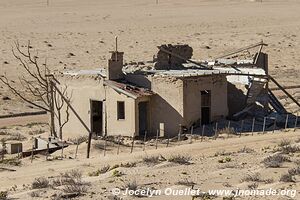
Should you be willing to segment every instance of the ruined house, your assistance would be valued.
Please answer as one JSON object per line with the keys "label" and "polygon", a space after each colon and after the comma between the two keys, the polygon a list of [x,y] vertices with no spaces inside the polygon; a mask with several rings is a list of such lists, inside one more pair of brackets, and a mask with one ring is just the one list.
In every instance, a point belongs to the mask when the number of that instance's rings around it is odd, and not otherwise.
{"label": "ruined house", "polygon": [[[260,54],[255,58],[257,63],[253,65],[253,60],[247,61],[225,60],[219,59],[213,62],[205,61],[198,62],[191,60],[193,49],[186,45],[165,45],[160,47],[154,62],[149,64],[154,67],[150,70],[133,70],[124,72],[123,52],[113,51],[106,67],[93,70],[87,70],[71,71],[55,76],[58,81],[58,87],[67,86],[68,93],[73,95],[70,103],[82,120],[95,135],[100,136],[109,135],[120,136],[155,136],[158,129],[160,136],[175,137],[183,127],[189,128],[193,125],[202,124],[208,124],[219,119],[223,119],[244,109],[266,91],[266,86],[267,54]],[[64,138],[87,135],[86,130],[72,112],[69,121],[64,128]],[[254,84],[256,81],[259,89],[254,90],[249,94],[250,83]],[[268,101],[263,94],[261,102]],[[251,94],[255,99],[251,98]]]}

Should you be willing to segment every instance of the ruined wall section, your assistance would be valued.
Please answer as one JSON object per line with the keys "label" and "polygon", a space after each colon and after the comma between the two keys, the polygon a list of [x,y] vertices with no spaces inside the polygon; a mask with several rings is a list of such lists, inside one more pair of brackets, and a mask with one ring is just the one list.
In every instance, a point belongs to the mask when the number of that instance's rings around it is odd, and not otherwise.
{"label": "ruined wall section", "polygon": [[[173,55],[171,55],[167,53],[162,50],[159,50],[157,54],[156,62],[154,66],[155,69],[160,70],[175,70],[184,69],[183,65],[181,65],[187,61],[184,61],[184,60]],[[176,54],[186,59],[191,59],[193,54],[193,49],[188,45],[173,45],[169,44],[167,45],[162,45],[158,48],[160,49],[164,49],[168,51]]]}
{"label": "ruined wall section", "polygon": [[179,124],[183,124],[183,81],[179,79],[172,77],[168,77],[154,76],[152,79],[152,91],[157,94],[151,97],[151,133],[155,133],[158,128],[159,130],[159,124],[164,122],[165,136],[174,136],[178,135],[179,128]]}
{"label": "ruined wall section", "polygon": [[184,85],[183,89],[184,93],[184,126],[189,127],[194,123],[200,123],[201,117],[201,91],[207,90],[211,90],[211,121],[217,120],[225,117],[228,115],[227,94],[227,81],[226,76],[222,75],[215,75],[211,76],[204,76],[198,77],[184,78]]}

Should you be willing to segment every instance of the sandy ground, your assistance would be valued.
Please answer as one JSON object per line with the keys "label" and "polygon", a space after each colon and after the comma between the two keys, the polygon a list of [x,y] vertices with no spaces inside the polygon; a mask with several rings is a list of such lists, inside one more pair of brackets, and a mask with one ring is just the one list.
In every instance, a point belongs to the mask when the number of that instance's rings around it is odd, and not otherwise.
{"label": "sandy ground", "polygon": [[0,128],[4,129],[3,128],[5,127],[15,125],[25,125],[31,123],[48,123],[49,121],[49,116],[47,115],[32,115],[34,116],[17,117],[12,118],[8,118],[0,119]]}
{"label": "sandy ground", "polygon": [[[295,175],[296,181],[287,183],[280,181],[280,177],[290,169],[299,165],[299,160],[300,152],[285,155],[290,158],[291,162],[284,162],[282,166],[278,168],[268,168],[261,162],[268,156],[276,154],[280,142],[287,138],[294,145],[299,146],[299,131],[288,130],[290,131],[275,131],[275,133],[261,134],[256,134],[252,136],[233,137],[224,139],[220,138],[216,140],[206,139],[202,142],[199,140],[193,140],[193,144],[189,144],[189,140],[178,143],[172,143],[170,147],[166,148],[166,145],[159,143],[157,150],[154,146],[145,145],[147,150],[143,151],[141,146],[136,145],[132,154],[130,154],[130,147],[122,147],[119,156],[116,152],[118,147],[109,145],[105,157],[102,149],[101,151],[93,146],[90,159],[86,159],[86,144],[82,143],[78,149],[78,157],[74,159],[76,149],[76,145],[71,145],[64,150],[64,160],[59,160],[55,159],[51,161],[46,161],[45,155],[36,155],[31,163],[30,158],[25,158],[21,160],[21,166],[18,167],[14,166],[0,165],[3,167],[17,170],[13,172],[5,171],[0,172],[0,190],[9,190],[9,197],[19,199],[53,199],[55,195],[62,193],[60,189],[53,189],[49,188],[32,190],[30,187],[34,179],[38,177],[45,177],[52,181],[60,178],[60,173],[75,169],[81,171],[83,175],[83,181],[91,183],[86,194],[78,199],[85,199],[89,198],[100,199],[132,199],[136,197],[122,195],[115,197],[111,192],[113,188],[118,188],[123,189],[129,183],[136,182],[138,186],[146,188],[159,189],[171,188],[176,189],[191,188],[180,184],[177,182],[194,182],[196,188],[206,192],[211,189],[248,189],[253,183],[257,183],[257,189],[300,189],[299,181],[299,177]],[[166,161],[162,161],[156,164],[150,165],[142,161],[144,157],[159,156],[167,159],[175,155],[190,156],[191,160],[189,165],[182,165]],[[126,167],[116,167],[115,169],[99,175],[90,175],[103,167],[108,165],[112,166],[135,162],[136,166]],[[292,198],[286,196],[258,197],[240,197],[235,199],[299,199],[299,190],[296,197]],[[23,132],[30,130],[38,130],[44,127],[37,124],[30,127],[26,126],[21,127],[19,126],[12,127],[13,130],[23,130]],[[153,197],[151,199],[191,199],[191,196],[166,196],[162,195]],[[251,181],[243,181],[243,178],[259,172],[259,180]],[[113,175],[115,170],[119,171],[123,174],[118,177]],[[62,154],[58,151],[51,156],[58,157]],[[252,151],[241,152],[245,147]],[[220,161],[230,158],[230,161],[223,163]],[[31,197],[33,191],[38,197]],[[47,134],[40,131],[41,135]],[[93,140],[93,145],[98,142]],[[221,196],[215,199],[222,199]],[[148,199],[150,198],[137,198],[140,199]]]}
{"label": "sandy ground", "polygon": [[[22,72],[19,65],[13,57],[11,51],[14,41],[18,40],[24,47],[30,39],[33,52],[37,52],[41,63],[46,57],[49,68],[54,71],[66,69],[88,69],[107,66],[108,51],[114,49],[114,37],[119,35],[119,49],[125,52],[125,61],[144,61],[151,60],[153,55],[157,52],[157,46],[163,43],[187,43],[194,47],[194,59],[204,59],[217,56],[228,50],[236,49],[263,40],[270,45],[265,50],[269,53],[270,71],[282,84],[288,85],[299,84],[299,72],[298,65],[300,58],[296,55],[300,54],[299,38],[300,20],[300,2],[293,0],[284,1],[266,0],[262,3],[254,1],[240,0],[216,0],[212,1],[196,0],[183,1],[179,0],[159,0],[157,5],[155,0],[126,0],[122,1],[112,0],[50,0],[50,4],[47,8],[46,0],[25,0],[21,2],[16,0],[1,0],[0,5],[0,60],[1,74],[6,73],[9,78],[16,81],[18,86],[17,78]],[[4,87],[0,85],[0,99],[8,95],[12,100],[0,101],[0,114],[16,113],[22,111],[32,110],[28,105],[19,103]],[[292,91],[299,98],[299,91]],[[68,56],[71,52],[75,56]]]}
{"label": "sandy ground", "polygon": [[[150,61],[157,50],[156,46],[165,43],[186,43],[194,47],[194,59],[212,58],[228,50],[236,49],[263,40],[270,45],[264,50],[269,53],[270,73],[281,83],[288,85],[299,84],[300,42],[300,2],[295,0],[280,1],[270,0],[261,2],[242,0],[216,0],[212,1],[198,0],[159,0],[157,5],[155,0],[50,0],[50,5],[46,6],[46,0],[0,0],[0,74],[5,74],[21,88],[16,78],[22,74],[20,66],[12,56],[11,49],[13,42],[17,40],[25,46],[30,39],[33,51],[38,53],[41,63],[46,57],[48,65],[52,71],[105,67],[109,55],[108,51],[114,49],[114,36],[119,36],[119,49],[125,52],[125,61]],[[74,157],[76,146],[72,145],[65,150],[66,159],[60,160],[46,161],[44,155],[36,155],[32,164],[29,158],[24,158],[20,167],[1,165],[1,167],[16,169],[16,172],[0,171],[0,191],[9,189],[9,197],[17,199],[56,199],[53,195],[61,193],[61,187],[55,190],[50,188],[36,190],[39,197],[32,197],[31,184],[36,177],[46,177],[52,181],[62,172],[73,169],[82,171],[84,181],[91,182],[87,194],[79,199],[122,199],[111,195],[111,188],[124,188],[127,183],[135,180],[139,186],[163,189],[168,187],[177,188],[187,188],[177,182],[189,180],[196,183],[195,187],[205,191],[209,189],[225,189],[248,188],[253,182],[242,182],[243,177],[258,172],[262,179],[273,179],[273,181],[255,181],[259,189],[267,188],[282,189],[286,188],[299,190],[299,177],[295,176],[296,182],[280,182],[280,176],[299,164],[299,152],[288,154],[292,162],[284,162],[281,168],[266,168],[260,161],[272,154],[284,138],[299,143],[299,132],[285,132],[275,131],[275,133],[237,138],[210,140],[201,143],[197,141],[190,145],[186,140],[181,146],[174,144],[169,148],[160,143],[157,151],[152,145],[144,153],[141,146],[130,155],[130,147],[121,147],[121,155],[116,155],[116,147],[110,147],[105,158],[102,151],[93,146],[91,159],[85,159],[86,143],[80,144],[77,159],[68,159]],[[46,137],[48,133],[46,124],[34,124],[31,118],[22,122],[21,126],[8,126],[20,120],[2,122],[6,127],[0,129],[0,138],[23,139],[25,148],[32,146],[32,138],[39,135]],[[32,111],[32,107],[19,101],[4,86],[0,85],[0,114],[5,114]],[[149,167],[142,161],[144,157],[152,155],[161,155],[166,158],[177,154],[191,156],[191,165],[180,165],[165,161]],[[88,176],[109,163],[109,165],[136,162],[136,166],[131,168],[121,167],[115,169],[125,174],[118,177],[113,176],[114,170],[97,176]],[[191,199],[191,197],[174,197],[158,196],[151,199]],[[252,148],[255,152],[247,153],[238,153],[244,146]],[[278,95],[286,105],[295,108],[282,94]],[[299,89],[290,91],[299,99],[300,95]],[[290,199],[286,197],[264,197],[264,199]],[[231,157],[229,163],[219,163],[227,157]],[[215,153],[224,151],[230,154],[216,156]],[[56,159],[62,153],[58,151],[53,155]],[[261,199],[261,197],[245,198],[236,199]],[[291,199],[300,199],[299,194]],[[123,199],[133,199],[126,195]],[[5,100],[7,96],[12,99]]]}

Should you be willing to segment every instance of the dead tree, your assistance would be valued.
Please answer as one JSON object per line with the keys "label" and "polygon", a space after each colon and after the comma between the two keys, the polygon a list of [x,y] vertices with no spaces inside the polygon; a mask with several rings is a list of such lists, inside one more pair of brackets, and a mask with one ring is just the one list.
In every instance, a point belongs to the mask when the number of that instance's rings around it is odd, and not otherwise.
{"label": "dead tree", "polygon": [[[13,55],[20,64],[23,71],[27,75],[25,78],[24,74],[19,76],[20,87],[16,87],[15,82],[9,80],[6,75],[0,75],[0,82],[7,86],[11,92],[24,101],[51,114],[51,120],[50,127],[52,136],[57,137],[57,135],[55,131],[54,120],[55,117],[53,95],[53,87],[50,79],[46,76],[51,72],[47,66],[47,59],[45,59],[43,63],[39,63],[38,54],[36,53],[32,53],[30,41],[29,40],[27,45],[26,50],[22,50],[18,42],[14,42],[14,47],[12,47],[12,51]],[[33,97],[36,101],[31,100],[30,96]],[[43,104],[35,103],[37,102],[41,102]]]}
{"label": "dead tree", "polygon": [[[69,121],[70,114],[69,109],[69,104],[65,105],[66,104],[64,99],[62,99],[62,96],[55,91],[57,90],[54,90],[54,96],[55,114],[57,119],[58,125],[59,131],[58,129],[59,134],[59,138],[62,139],[63,139],[63,128]],[[68,102],[70,102],[72,94],[69,98],[67,92],[67,87],[66,85],[62,92],[63,96],[67,98]],[[65,111],[65,118],[63,118],[62,113],[62,109],[66,106]]]}

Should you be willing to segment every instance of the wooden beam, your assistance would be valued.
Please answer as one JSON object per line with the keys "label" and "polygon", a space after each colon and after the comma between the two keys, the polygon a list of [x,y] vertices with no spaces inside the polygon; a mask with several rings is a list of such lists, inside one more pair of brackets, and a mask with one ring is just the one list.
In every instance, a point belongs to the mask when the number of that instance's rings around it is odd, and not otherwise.
{"label": "wooden beam", "polygon": [[[292,89],[300,89],[300,85],[295,85],[291,86],[282,86],[285,90]],[[279,87],[274,87],[269,89],[272,91],[281,90]]]}
{"label": "wooden beam", "polygon": [[220,56],[216,57],[215,60],[227,57],[241,52],[246,50],[254,48],[258,46],[267,46],[267,44],[263,43],[263,41],[260,42],[252,45],[250,45],[245,47],[232,51],[229,52]]}
{"label": "wooden beam", "polygon": [[290,94],[283,88],[285,87],[282,87],[271,75],[267,76],[269,77],[269,79],[273,81],[286,95],[295,103],[300,107],[300,103]]}

